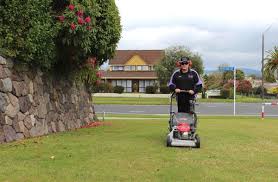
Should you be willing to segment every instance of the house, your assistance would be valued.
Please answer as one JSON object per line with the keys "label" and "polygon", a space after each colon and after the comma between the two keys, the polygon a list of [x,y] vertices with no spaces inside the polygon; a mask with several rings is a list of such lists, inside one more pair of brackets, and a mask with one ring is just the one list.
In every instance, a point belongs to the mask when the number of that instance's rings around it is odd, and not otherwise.
{"label": "house", "polygon": [[157,77],[156,73],[154,69],[154,65],[158,64],[162,60],[164,56],[164,50],[117,50],[115,55],[113,59],[109,60],[110,69],[102,74],[102,81],[110,83],[114,86],[124,86],[124,92],[137,92],[144,93],[147,86],[154,86],[157,81]]}

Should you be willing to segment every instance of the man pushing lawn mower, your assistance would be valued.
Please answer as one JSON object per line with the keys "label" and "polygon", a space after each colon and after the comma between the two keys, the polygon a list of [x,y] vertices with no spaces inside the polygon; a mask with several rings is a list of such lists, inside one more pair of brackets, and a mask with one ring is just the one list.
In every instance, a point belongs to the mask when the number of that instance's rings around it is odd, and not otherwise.
{"label": "man pushing lawn mower", "polygon": [[[201,91],[202,87],[202,82],[198,74],[195,70],[191,69],[191,60],[187,57],[182,57],[178,63],[181,69],[175,71],[171,77],[169,84],[169,88],[173,91],[171,98],[170,112],[169,129],[170,133],[167,136],[167,146],[184,146],[200,148],[200,137],[196,134],[197,122],[197,116],[195,112],[195,106],[196,94]],[[178,113],[172,112],[172,100],[176,95],[178,108]]]}

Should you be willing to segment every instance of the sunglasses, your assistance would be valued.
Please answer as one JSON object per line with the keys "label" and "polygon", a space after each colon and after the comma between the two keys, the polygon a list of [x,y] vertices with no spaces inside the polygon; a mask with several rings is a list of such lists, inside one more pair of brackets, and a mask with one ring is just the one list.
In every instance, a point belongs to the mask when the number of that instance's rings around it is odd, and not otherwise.
{"label": "sunglasses", "polygon": [[184,61],[180,62],[180,65],[188,65],[190,63],[187,61]]}

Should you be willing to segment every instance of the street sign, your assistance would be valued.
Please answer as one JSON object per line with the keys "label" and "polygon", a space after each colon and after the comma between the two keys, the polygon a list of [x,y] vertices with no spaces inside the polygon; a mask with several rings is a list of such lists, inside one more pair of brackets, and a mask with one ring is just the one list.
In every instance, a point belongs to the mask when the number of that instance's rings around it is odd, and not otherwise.
{"label": "street sign", "polygon": [[220,71],[234,71],[234,67],[220,67]]}

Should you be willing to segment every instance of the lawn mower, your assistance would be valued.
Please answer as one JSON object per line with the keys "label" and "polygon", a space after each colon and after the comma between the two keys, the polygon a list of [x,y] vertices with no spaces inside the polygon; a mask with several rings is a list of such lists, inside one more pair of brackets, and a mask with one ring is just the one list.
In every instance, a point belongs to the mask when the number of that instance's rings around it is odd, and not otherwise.
{"label": "lawn mower", "polygon": [[[167,135],[167,139],[166,143],[167,147],[177,146],[182,147],[187,147],[200,148],[200,138],[196,132],[197,126],[197,115],[195,112],[195,106],[196,100],[190,100],[190,111],[189,113],[177,112],[173,112],[172,105],[172,99],[176,97],[176,93],[171,94],[170,109],[169,130],[170,133]],[[189,92],[185,90],[180,91],[185,92]]]}

